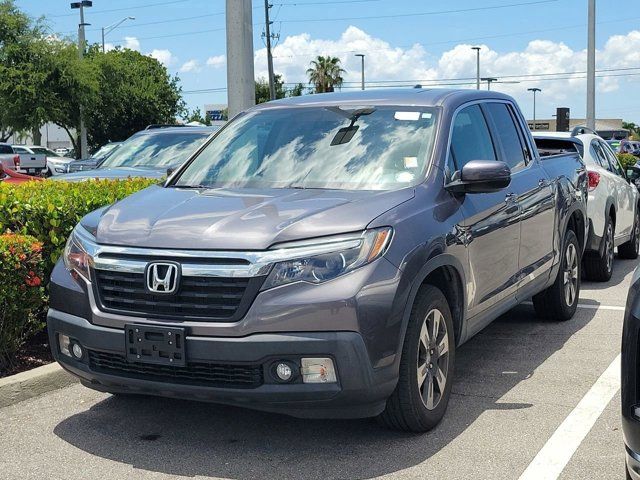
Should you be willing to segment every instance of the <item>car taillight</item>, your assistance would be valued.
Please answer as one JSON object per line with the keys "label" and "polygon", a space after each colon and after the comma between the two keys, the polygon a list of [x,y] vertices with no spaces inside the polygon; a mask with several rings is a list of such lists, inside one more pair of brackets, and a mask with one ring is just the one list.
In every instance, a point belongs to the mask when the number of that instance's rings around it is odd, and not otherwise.
{"label": "car taillight", "polygon": [[598,185],[600,180],[600,174],[596,172],[590,171],[588,173],[588,185],[589,191],[591,191],[595,189]]}
{"label": "car taillight", "polygon": [[15,167],[18,168],[20,165],[20,157],[17,153],[13,158]]}

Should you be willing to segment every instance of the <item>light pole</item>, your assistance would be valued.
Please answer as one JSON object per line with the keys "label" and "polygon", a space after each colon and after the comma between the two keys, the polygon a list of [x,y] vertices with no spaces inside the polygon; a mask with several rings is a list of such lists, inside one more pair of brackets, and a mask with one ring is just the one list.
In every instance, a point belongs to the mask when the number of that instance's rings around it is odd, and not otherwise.
{"label": "light pole", "polygon": [[490,77],[485,77],[481,78],[481,81],[486,81],[487,83],[487,90],[491,91],[491,83],[499,81],[498,80],[498,78]]}
{"label": "light pole", "polygon": [[477,46],[473,47],[470,48],[473,48],[471,49],[476,51],[476,86],[477,90],[480,90],[480,53],[481,47]]}
{"label": "light pole", "polygon": [[596,15],[596,4],[595,0],[589,0],[588,7],[588,37],[587,60],[587,123],[587,127],[595,131],[595,55]]}
{"label": "light pole", "polygon": [[227,73],[228,115],[231,118],[255,104],[255,85],[254,66],[253,35],[252,4],[251,0],[226,0],[226,29]]}
{"label": "light pole", "polygon": [[102,52],[105,53],[105,36],[109,33],[114,30],[120,25],[126,21],[129,20],[135,20],[135,17],[129,16],[128,16],[113,24],[109,26],[101,28],[102,38]]}
{"label": "light pole", "polygon": [[536,93],[543,91],[539,88],[536,87],[532,88],[528,88],[528,92],[529,91],[533,92],[533,126],[532,130],[535,131],[536,129]]}
{"label": "light pole", "polygon": [[361,57],[361,90],[365,90],[365,54],[355,54],[356,57]]}
{"label": "light pole", "polygon": [[[80,19],[78,37],[78,46],[79,58],[82,60],[84,54],[85,44],[85,25],[91,25],[84,22],[84,8],[92,7],[92,0],[81,0],[83,1],[73,2],[70,5],[72,9],[80,9]],[[83,108],[81,104],[79,107],[80,121],[80,158],[88,158],[87,132],[84,120]]]}

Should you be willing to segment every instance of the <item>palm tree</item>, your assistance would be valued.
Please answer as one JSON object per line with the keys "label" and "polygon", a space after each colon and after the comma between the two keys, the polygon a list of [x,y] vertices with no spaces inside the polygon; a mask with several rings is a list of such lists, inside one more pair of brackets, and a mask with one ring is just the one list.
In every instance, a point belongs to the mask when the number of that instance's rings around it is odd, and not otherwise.
{"label": "palm tree", "polygon": [[342,75],[346,71],[340,67],[340,59],[336,57],[325,56],[318,56],[315,60],[311,61],[310,67],[306,72],[309,78],[309,83],[314,84],[316,93],[333,92],[335,87],[340,87],[344,81]]}

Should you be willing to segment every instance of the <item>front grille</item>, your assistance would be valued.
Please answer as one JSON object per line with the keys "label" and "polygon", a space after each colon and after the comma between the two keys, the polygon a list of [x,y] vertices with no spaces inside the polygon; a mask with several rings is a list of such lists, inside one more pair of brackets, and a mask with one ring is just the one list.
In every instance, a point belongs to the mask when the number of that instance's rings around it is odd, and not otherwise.
{"label": "front grille", "polygon": [[126,377],[163,382],[201,386],[235,388],[256,388],[263,384],[263,373],[262,366],[258,364],[250,365],[241,365],[195,362],[187,362],[186,366],[182,367],[127,362],[124,355],[89,350],[88,355],[90,368],[94,371]]}
{"label": "front grille", "polygon": [[95,288],[102,310],[139,316],[178,319],[233,321],[242,316],[257,293],[263,278],[182,277],[178,291],[172,295],[155,294],[146,289],[144,274],[115,271],[94,270]]}

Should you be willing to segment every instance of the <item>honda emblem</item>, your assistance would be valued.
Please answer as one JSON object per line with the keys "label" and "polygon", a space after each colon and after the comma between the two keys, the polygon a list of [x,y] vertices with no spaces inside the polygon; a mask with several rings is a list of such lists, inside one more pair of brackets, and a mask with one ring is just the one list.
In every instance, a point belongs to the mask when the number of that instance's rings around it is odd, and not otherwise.
{"label": "honda emblem", "polygon": [[146,270],[146,280],[147,288],[150,292],[164,294],[172,294],[176,292],[179,283],[180,271],[179,264],[164,262],[154,262],[148,264]]}

